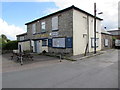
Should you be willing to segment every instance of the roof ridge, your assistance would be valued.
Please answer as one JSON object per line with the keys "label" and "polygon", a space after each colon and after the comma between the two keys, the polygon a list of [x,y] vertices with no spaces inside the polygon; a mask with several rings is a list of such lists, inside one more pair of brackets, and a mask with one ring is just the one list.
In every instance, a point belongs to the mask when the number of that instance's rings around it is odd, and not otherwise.
{"label": "roof ridge", "polygon": [[[79,11],[89,15],[93,17],[95,17],[93,15],[77,7],[73,5],[72,6],[65,8],[61,10],[55,12],[42,17],[34,20],[30,22],[24,24],[27,25],[37,21],[41,19],[43,19],[50,16],[54,15],[58,13],[63,12],[67,10],[74,9],[79,10]],[[97,19],[102,20],[104,19],[102,19],[97,17]]]}

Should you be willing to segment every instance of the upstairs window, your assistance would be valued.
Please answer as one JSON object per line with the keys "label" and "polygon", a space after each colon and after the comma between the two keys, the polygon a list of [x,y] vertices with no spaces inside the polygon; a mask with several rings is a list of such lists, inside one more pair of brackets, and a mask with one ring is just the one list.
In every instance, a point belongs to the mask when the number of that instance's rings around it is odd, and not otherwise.
{"label": "upstairs window", "polygon": [[58,30],[58,16],[56,16],[52,18],[52,30],[55,31],[53,30]]}
{"label": "upstairs window", "polygon": [[36,24],[32,24],[32,33],[35,34],[36,32]]}
{"label": "upstairs window", "polygon": [[101,22],[97,20],[96,21],[96,32],[101,32]]}
{"label": "upstairs window", "polygon": [[20,36],[20,41],[24,40],[26,38],[24,36]]}
{"label": "upstairs window", "polygon": [[43,22],[41,22],[41,32],[46,32],[45,27],[45,21]]}

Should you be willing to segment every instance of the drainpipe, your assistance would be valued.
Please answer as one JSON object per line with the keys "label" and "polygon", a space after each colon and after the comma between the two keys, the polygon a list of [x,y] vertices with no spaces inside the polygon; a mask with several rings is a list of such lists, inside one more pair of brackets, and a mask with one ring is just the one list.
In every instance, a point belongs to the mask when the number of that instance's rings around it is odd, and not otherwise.
{"label": "drainpipe", "polygon": [[86,56],[87,53],[89,53],[89,16],[87,14],[87,42],[85,52],[84,56]]}
{"label": "drainpipe", "polygon": [[89,52],[89,16],[87,14],[87,38],[88,50],[88,54]]}

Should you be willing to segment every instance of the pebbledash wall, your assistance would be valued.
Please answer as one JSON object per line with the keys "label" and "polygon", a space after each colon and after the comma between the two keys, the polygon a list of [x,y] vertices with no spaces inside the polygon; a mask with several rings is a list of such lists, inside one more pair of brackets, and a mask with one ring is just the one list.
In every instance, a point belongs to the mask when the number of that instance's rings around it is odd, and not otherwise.
{"label": "pebbledash wall", "polygon": [[[40,53],[45,50],[46,52],[55,53],[63,53],[75,55],[81,54],[85,53],[85,49],[87,48],[87,52],[93,52],[94,48],[94,16],[74,6],[72,6],[57,12],[44,17],[38,19],[31,22],[26,23],[27,27],[27,37],[23,40],[20,41],[20,45],[22,43],[28,42],[27,46],[30,46],[28,50],[32,49],[34,53],[35,52]],[[98,18],[97,19],[97,34],[96,32],[97,38],[97,50],[101,50],[101,23],[102,19]],[[33,24],[35,28],[36,27],[34,31],[33,29]],[[16,37],[20,38],[21,34]],[[45,28],[45,31],[41,30]],[[36,31],[35,32],[35,33],[32,32]],[[88,43],[88,48],[87,46]],[[54,26],[53,24],[54,22]]]}

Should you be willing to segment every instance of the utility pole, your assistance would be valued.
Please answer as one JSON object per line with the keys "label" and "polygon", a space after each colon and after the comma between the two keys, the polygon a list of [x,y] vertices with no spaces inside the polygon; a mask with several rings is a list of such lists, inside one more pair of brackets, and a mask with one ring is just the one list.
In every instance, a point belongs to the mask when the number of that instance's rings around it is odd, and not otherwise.
{"label": "utility pole", "polygon": [[94,54],[96,54],[96,3],[94,3]]}

